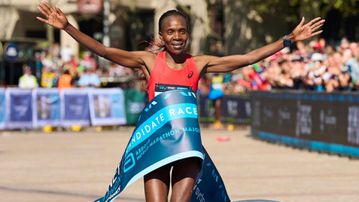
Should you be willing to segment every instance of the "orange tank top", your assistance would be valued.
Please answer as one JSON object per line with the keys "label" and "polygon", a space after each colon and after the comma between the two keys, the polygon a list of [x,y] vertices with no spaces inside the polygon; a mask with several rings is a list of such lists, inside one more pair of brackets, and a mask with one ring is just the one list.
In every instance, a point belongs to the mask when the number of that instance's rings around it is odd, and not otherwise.
{"label": "orange tank top", "polygon": [[166,62],[166,53],[167,52],[163,51],[158,54],[155,62],[155,66],[151,73],[148,83],[147,89],[148,91],[148,101],[152,100],[154,97],[162,92],[170,90],[182,89],[186,88],[187,89],[191,89],[196,92],[198,87],[199,74],[192,56],[191,55],[187,55],[183,68],[179,69],[170,68]]}
{"label": "orange tank top", "polygon": [[64,74],[65,75],[61,75],[59,78],[58,83],[58,88],[61,89],[71,88],[72,87],[71,80],[72,82],[72,77],[70,75]]}

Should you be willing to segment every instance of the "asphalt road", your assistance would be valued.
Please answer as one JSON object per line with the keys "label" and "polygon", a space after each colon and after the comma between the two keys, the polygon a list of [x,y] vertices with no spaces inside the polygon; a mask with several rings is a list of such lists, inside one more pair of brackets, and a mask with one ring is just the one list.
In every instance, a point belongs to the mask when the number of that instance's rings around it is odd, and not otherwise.
{"label": "asphalt road", "polygon": [[[51,134],[45,134],[39,131],[19,132],[13,132],[4,131],[0,132],[0,201],[9,202],[71,202],[92,201],[104,194],[114,174],[115,170],[130,136],[132,128],[122,128],[118,130],[97,132],[91,128],[81,132],[55,132]],[[222,176],[227,188],[228,193],[233,201],[240,200],[262,199],[280,201],[299,202],[359,202],[359,160],[300,150],[256,140],[249,136],[249,129],[239,129],[232,131],[203,129],[202,134],[202,141]],[[126,189],[117,200],[131,202],[144,201],[143,182],[139,180]],[[222,141],[218,141],[218,137],[222,138]]]}

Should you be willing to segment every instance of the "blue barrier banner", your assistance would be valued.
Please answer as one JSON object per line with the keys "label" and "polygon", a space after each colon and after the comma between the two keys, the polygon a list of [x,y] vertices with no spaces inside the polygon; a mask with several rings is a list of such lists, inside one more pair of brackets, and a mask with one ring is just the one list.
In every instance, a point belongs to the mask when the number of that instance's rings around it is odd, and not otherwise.
{"label": "blue barrier banner", "polygon": [[61,107],[62,125],[64,126],[77,125],[86,126],[90,125],[89,101],[88,93],[89,89],[65,89],[60,93],[61,97]]}
{"label": "blue barrier banner", "polygon": [[162,93],[156,97],[146,105],[140,116],[137,126],[134,131],[126,148],[123,156],[117,168],[115,175],[105,196],[95,201],[102,202],[113,201],[126,187],[138,179],[150,172],[175,161],[191,157],[197,157],[203,160],[201,172],[197,179],[192,197],[192,201],[210,201],[225,202],[230,201],[220,176],[213,163],[202,146],[198,121],[198,113],[196,95],[194,92],[186,90],[175,90]]}
{"label": "blue barrier banner", "polygon": [[91,124],[96,126],[97,125],[122,125],[126,123],[126,116],[124,106],[124,94],[122,90],[118,88],[114,88],[112,89],[93,89],[89,91],[90,112],[91,120]]}
{"label": "blue barrier banner", "polygon": [[249,96],[243,95],[226,95],[222,98],[221,103],[221,119],[224,123],[241,124],[247,124],[250,122],[251,108],[250,103]]}
{"label": "blue barrier banner", "polygon": [[7,110],[6,106],[6,102],[5,97],[6,99],[5,93],[5,89],[1,88],[0,89],[0,129],[4,129],[5,128],[6,118],[6,108]]}
{"label": "blue barrier banner", "polygon": [[199,119],[201,123],[213,123],[215,119],[214,116],[214,101],[209,99],[207,94],[199,94],[198,96],[199,114],[200,114]]}
{"label": "blue barrier banner", "polygon": [[354,93],[344,92],[326,93],[295,91],[262,92],[258,91],[250,93],[252,110],[252,135],[268,140],[280,142],[302,148],[307,148],[312,150],[323,151],[359,157],[359,94],[355,92]]}
{"label": "blue barrier banner", "polygon": [[38,88],[33,91],[34,97],[35,97],[35,101],[33,106],[34,112],[34,127],[41,127],[46,125],[59,126],[60,126],[61,120],[61,111],[60,98],[60,94],[58,89],[46,89]]}
{"label": "blue barrier banner", "polygon": [[10,129],[23,128],[32,128],[33,126],[33,112],[32,105],[33,101],[32,90],[30,89],[20,89],[10,88],[6,90],[6,97],[7,95],[6,104],[6,108],[10,111],[7,111],[8,115],[7,114],[8,120],[6,126],[6,127]]}

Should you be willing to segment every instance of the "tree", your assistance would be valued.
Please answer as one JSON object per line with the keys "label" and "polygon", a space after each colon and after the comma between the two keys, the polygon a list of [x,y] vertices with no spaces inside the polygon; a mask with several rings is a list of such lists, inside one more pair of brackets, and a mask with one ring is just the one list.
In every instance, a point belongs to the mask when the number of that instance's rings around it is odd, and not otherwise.
{"label": "tree", "polygon": [[[337,40],[345,36],[349,36],[353,40],[359,40],[358,36],[359,31],[358,28],[359,0],[286,0],[288,1],[279,0],[208,0],[208,3],[221,1],[224,5],[224,13],[225,33],[224,37],[226,42],[226,53],[232,53],[245,52],[277,39],[292,30],[302,16],[308,19],[319,16],[325,18],[329,18],[332,13],[336,13],[335,20],[327,21],[325,26],[323,35],[328,39]],[[337,33],[329,33],[335,31]]]}

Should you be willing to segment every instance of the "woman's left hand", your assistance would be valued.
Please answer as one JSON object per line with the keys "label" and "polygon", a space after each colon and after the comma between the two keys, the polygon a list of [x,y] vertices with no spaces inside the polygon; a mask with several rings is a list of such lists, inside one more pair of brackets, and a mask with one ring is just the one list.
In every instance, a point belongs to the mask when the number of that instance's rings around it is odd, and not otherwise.
{"label": "woman's left hand", "polygon": [[292,32],[289,36],[289,38],[293,41],[300,41],[305,40],[321,33],[323,33],[322,32],[321,28],[325,21],[325,20],[319,17],[318,17],[314,19],[309,22],[305,23],[305,21],[304,16],[301,21],[297,26]]}

